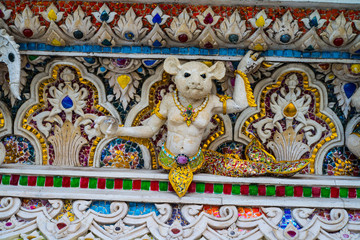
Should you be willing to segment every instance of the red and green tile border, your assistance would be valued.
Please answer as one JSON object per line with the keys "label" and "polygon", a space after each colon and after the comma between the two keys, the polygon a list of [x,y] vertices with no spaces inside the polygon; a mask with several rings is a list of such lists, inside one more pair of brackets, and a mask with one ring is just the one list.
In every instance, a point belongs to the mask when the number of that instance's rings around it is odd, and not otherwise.
{"label": "red and green tile border", "polygon": [[[167,192],[173,192],[172,186],[166,181],[156,181],[133,179],[82,177],[43,176],[29,176],[14,174],[4,174],[0,176],[1,186],[7,186],[49,187],[60,188],[100,189],[117,190]],[[297,197],[320,198],[360,198],[360,188],[338,187],[327,187],[288,185],[287,186],[281,185],[244,184],[228,184],[214,183],[192,182],[188,190],[189,193],[223,194],[228,195],[257,196],[280,197]]]}

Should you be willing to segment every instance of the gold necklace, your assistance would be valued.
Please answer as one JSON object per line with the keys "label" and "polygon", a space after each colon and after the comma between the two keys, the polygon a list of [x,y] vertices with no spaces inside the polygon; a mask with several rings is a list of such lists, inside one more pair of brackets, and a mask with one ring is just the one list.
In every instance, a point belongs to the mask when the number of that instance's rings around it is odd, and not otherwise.
{"label": "gold necklace", "polygon": [[186,121],[187,126],[190,126],[192,122],[194,122],[198,114],[206,107],[209,100],[209,95],[207,95],[201,105],[194,109],[192,105],[190,104],[186,107],[185,107],[180,103],[177,90],[175,90],[173,94],[174,103],[180,111],[181,116],[185,117],[184,118],[185,123]]}

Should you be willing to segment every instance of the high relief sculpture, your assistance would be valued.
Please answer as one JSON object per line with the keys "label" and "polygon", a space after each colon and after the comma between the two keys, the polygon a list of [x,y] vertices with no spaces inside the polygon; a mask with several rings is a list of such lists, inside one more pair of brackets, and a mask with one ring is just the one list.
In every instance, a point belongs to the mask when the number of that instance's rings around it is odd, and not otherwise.
{"label": "high relief sculpture", "polygon": [[115,119],[104,117],[98,118],[96,127],[101,133],[110,137],[119,136],[125,136],[141,138],[149,138],[156,134],[164,123],[168,127],[167,138],[158,157],[159,164],[166,170],[170,170],[169,179],[175,191],[180,197],[184,196],[193,178],[193,173],[199,170],[211,174],[235,177],[268,175],[281,176],[289,176],[303,169],[309,162],[308,160],[286,161],[279,162],[261,146],[260,142],[255,139],[246,147],[246,161],[234,155],[226,156],[210,150],[202,150],[200,145],[207,126],[210,122],[211,117],[216,114],[223,114],[239,112],[250,106],[256,106],[247,75],[257,70],[264,58],[258,58],[259,54],[249,51],[241,61],[235,72],[236,76],[233,97],[223,96],[212,93],[212,80],[224,78],[226,68],[222,62],[217,62],[210,67],[200,62],[189,62],[182,65],[176,57],[168,57],[164,63],[164,70],[174,76],[176,90],[165,95],[163,99],[155,108],[152,116],[144,126],[132,127],[119,127]]}

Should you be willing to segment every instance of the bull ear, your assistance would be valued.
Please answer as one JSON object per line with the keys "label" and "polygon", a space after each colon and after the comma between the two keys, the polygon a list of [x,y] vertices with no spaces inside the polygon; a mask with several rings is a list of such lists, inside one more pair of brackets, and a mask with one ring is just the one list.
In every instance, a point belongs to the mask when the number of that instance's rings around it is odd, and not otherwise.
{"label": "bull ear", "polygon": [[176,75],[180,70],[181,69],[181,65],[179,61],[176,57],[171,56],[171,57],[166,58],[164,64],[164,70],[168,73],[172,75]]}
{"label": "bull ear", "polygon": [[222,79],[225,75],[226,70],[225,67],[225,66],[223,62],[217,62],[212,66],[210,67],[208,71],[212,76],[214,78],[218,80]]}

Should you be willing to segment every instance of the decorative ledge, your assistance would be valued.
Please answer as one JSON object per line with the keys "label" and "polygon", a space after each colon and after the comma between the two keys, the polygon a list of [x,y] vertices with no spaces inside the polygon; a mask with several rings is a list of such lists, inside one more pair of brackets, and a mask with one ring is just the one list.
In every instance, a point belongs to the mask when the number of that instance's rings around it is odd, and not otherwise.
{"label": "decorative ledge", "polygon": [[[359,209],[360,189],[360,179],[349,177],[307,176],[299,175],[286,179],[264,177],[254,178],[234,178],[204,174],[196,174],[187,195],[181,199],[177,197],[167,179],[167,174],[158,170],[135,170],[115,169],[71,168],[55,169],[50,167],[40,166],[22,166],[21,168],[8,165],[0,169],[1,179],[0,196],[23,196],[24,190],[27,197],[54,198],[60,197],[71,199],[107,199],[111,196],[111,200],[132,201],[140,201],[159,202],[176,202],[220,205],[229,204],[239,204],[252,206],[256,205],[269,206],[279,205],[284,206],[307,206],[315,204],[324,207],[343,207]],[[64,188],[68,194],[64,196]]]}

